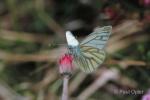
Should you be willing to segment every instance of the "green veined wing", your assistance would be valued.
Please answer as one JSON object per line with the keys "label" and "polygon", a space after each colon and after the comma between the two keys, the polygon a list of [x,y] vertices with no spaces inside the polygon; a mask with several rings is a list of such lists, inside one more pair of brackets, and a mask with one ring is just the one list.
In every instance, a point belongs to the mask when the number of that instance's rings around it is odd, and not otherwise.
{"label": "green veined wing", "polygon": [[105,58],[105,51],[103,49],[111,33],[112,27],[110,26],[105,26],[101,28],[97,28],[80,43],[80,48],[81,54],[77,57],[75,59],[76,63],[78,64],[79,68],[85,72],[91,72],[95,70],[99,65],[100,67],[100,64],[102,64]]}
{"label": "green veined wing", "polygon": [[104,50],[99,49],[88,46],[81,46],[81,52],[80,56],[76,57],[75,56],[75,61],[80,69],[85,72],[89,72],[88,73],[93,71],[101,64],[102,64],[105,58],[105,54]]}
{"label": "green veined wing", "polygon": [[80,44],[80,45],[89,46],[96,48],[103,49],[111,33],[112,27],[113,26],[105,26],[101,28],[98,27],[94,29],[94,32],[93,32],[86,37]]}

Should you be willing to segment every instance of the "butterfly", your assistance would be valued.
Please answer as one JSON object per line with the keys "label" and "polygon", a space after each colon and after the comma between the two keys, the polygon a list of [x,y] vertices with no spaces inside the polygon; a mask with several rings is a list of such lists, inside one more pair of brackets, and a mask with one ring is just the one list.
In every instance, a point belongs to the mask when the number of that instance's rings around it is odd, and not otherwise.
{"label": "butterfly", "polygon": [[105,45],[107,42],[111,33],[112,27],[113,26],[105,26],[103,27],[99,27],[95,28],[93,32],[87,36],[84,40],[79,43],[79,42],[73,35],[70,31],[67,31],[66,33],[66,37],[68,45],[68,53],[72,55],[73,55],[74,59],[74,61],[79,68],[83,71],[88,73],[92,72],[97,69],[97,67],[101,65],[103,62],[105,58],[105,53],[104,49]]}

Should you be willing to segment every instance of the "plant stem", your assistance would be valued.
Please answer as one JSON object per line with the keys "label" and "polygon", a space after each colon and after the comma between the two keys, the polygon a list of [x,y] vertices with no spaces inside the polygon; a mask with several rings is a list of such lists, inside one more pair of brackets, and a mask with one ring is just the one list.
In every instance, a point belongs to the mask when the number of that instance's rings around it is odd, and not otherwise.
{"label": "plant stem", "polygon": [[69,77],[66,75],[64,75],[63,80],[63,87],[62,96],[62,100],[68,100],[69,96],[68,95],[68,87]]}

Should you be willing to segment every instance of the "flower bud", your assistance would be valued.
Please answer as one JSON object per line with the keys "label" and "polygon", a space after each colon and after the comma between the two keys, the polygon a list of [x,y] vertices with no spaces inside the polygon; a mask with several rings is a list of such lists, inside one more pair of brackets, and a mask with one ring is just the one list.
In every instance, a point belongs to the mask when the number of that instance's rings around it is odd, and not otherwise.
{"label": "flower bud", "polygon": [[73,70],[73,63],[72,65],[73,60],[73,56],[70,54],[66,54],[62,56],[59,60],[59,70],[60,74],[65,75],[71,75]]}

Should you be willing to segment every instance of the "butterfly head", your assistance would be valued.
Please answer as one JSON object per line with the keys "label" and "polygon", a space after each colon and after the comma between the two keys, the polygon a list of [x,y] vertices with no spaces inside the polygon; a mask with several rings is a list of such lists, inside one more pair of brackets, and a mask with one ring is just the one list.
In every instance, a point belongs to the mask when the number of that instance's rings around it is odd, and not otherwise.
{"label": "butterfly head", "polygon": [[69,31],[66,32],[66,37],[68,45],[69,46],[75,47],[79,45],[79,44],[78,40],[73,36],[73,34]]}

